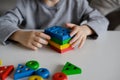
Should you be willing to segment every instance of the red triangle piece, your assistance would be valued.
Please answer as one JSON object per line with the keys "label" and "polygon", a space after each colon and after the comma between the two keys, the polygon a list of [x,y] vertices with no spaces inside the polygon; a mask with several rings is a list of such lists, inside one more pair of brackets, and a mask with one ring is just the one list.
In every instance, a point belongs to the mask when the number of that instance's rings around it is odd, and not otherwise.
{"label": "red triangle piece", "polygon": [[0,69],[0,78],[1,80],[5,80],[6,77],[13,71],[14,67],[13,65],[8,65],[10,66],[1,66]]}

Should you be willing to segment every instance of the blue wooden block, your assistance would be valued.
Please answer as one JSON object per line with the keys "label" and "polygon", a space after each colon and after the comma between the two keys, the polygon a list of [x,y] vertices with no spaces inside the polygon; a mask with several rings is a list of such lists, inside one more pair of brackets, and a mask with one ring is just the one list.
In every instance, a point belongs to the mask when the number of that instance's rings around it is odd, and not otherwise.
{"label": "blue wooden block", "polygon": [[35,74],[40,76],[45,79],[49,78],[50,74],[49,70],[45,68],[42,68],[38,69],[35,73]]}
{"label": "blue wooden block", "polygon": [[26,77],[31,76],[35,71],[34,70],[29,68],[26,66],[19,64],[14,74],[14,80],[15,80]]}
{"label": "blue wooden block", "polygon": [[66,28],[59,26],[55,26],[45,29],[45,33],[51,36],[52,37],[56,38],[63,41],[64,40],[71,38],[70,35],[70,30]]}

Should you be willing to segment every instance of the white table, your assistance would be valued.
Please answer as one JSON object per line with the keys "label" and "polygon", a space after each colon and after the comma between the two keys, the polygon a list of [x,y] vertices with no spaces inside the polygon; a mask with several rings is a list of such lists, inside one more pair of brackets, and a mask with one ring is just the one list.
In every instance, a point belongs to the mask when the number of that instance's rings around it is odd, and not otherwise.
{"label": "white table", "polygon": [[[120,32],[118,31],[114,31],[116,32],[108,32],[102,37],[96,40],[87,40],[83,48],[80,49],[76,49],[72,51],[70,51],[64,54],[60,54],[52,50],[48,47],[40,49],[37,51],[32,51],[15,44],[10,44],[6,46],[0,45],[0,59],[2,59],[3,63],[3,65],[14,65],[15,67],[16,68],[18,64],[25,64],[27,61],[32,60],[36,60],[40,62],[41,67],[47,68],[50,70],[51,74],[51,77],[54,73],[59,72],[60,72],[64,65],[67,61],[72,63],[80,67],[83,71],[81,75],[75,75],[69,76],[69,80],[120,80]],[[11,77],[14,72],[6,79],[9,80],[13,80]],[[27,80],[25,77],[24,79],[20,79],[23,80]],[[53,80],[50,78],[46,80]]]}

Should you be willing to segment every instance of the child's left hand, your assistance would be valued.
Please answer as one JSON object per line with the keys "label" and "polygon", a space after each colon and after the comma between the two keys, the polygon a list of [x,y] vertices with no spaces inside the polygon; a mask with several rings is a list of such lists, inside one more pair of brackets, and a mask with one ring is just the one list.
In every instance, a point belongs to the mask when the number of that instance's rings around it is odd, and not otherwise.
{"label": "child's left hand", "polygon": [[[70,36],[74,38],[71,39],[70,44],[74,47],[78,45],[78,48],[81,48],[85,42],[87,37],[88,36],[93,34],[93,30],[91,29],[86,25],[79,26],[79,25],[74,24],[70,23],[66,23],[66,27],[70,28],[72,31],[70,34]],[[74,36],[75,37],[73,37],[73,36]]]}

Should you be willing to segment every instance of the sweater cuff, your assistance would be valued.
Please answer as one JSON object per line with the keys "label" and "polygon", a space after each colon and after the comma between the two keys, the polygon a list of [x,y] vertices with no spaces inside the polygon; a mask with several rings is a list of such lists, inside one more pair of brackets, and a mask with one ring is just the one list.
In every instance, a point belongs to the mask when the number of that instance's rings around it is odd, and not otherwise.
{"label": "sweater cuff", "polygon": [[[14,28],[16,27],[12,28],[13,27],[9,28],[6,30],[6,29],[2,31],[4,32],[0,33],[4,35],[1,40],[1,41],[3,45],[8,45],[6,44],[10,43],[9,37],[15,32],[19,30],[19,28]],[[9,29],[9,30],[8,31],[8,29]]]}

